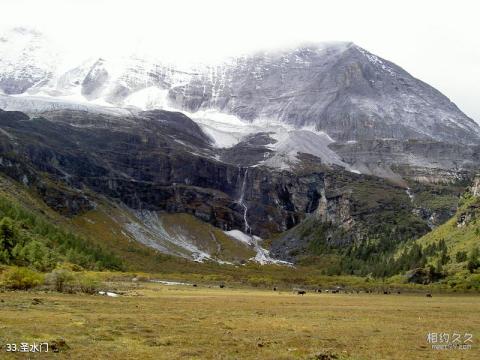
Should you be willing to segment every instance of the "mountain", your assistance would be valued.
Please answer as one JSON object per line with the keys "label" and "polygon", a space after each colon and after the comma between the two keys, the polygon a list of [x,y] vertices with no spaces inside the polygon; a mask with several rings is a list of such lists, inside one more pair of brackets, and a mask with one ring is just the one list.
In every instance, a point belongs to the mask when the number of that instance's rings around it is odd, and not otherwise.
{"label": "mountain", "polygon": [[325,43],[304,45],[297,48],[238,57],[213,65],[197,64],[185,69],[151,58],[144,58],[128,53],[121,57],[76,59],[73,63],[66,54],[57,49],[40,33],[22,28],[16,28],[1,37],[0,88],[5,95],[0,95],[0,108],[36,114],[59,109],[71,109],[123,116],[157,108],[182,111],[194,120],[211,139],[215,146],[230,149],[235,146],[243,147],[261,136],[261,151],[268,156],[240,160],[242,165],[264,164],[272,167],[287,168],[298,161],[297,152],[312,154],[328,164],[338,165],[350,170],[400,181],[413,172],[435,177],[439,169],[445,177],[450,170],[471,170],[477,167],[479,159],[480,127],[463,113],[447,98],[438,91],[412,76],[398,66],[371,53],[352,43]]}
{"label": "mountain", "polygon": [[277,119],[296,127],[311,126],[326,133],[336,141],[346,142],[390,138],[401,140],[414,139],[424,139],[465,144],[478,144],[480,132],[478,125],[462,113],[455,105],[439,92],[428,85],[416,79],[395,64],[374,55],[351,42],[303,46],[292,50],[270,53],[261,53],[251,56],[233,59],[232,63],[211,68],[208,73],[195,74],[187,84],[172,88],[169,97],[183,108],[192,111],[215,108],[251,121],[258,119]]}
{"label": "mountain", "polygon": [[5,94],[44,94],[67,97],[77,95],[79,99],[126,107],[131,104],[145,108],[166,106],[165,97],[177,108],[192,111],[215,109],[252,122],[261,119],[277,120],[298,128],[312,126],[327,133],[333,140],[342,142],[378,139],[395,139],[399,140],[418,139],[467,144],[479,144],[480,127],[464,114],[446,97],[432,87],[413,77],[400,67],[371,53],[352,43],[330,43],[305,45],[294,49],[233,58],[218,65],[197,65],[184,71],[156,60],[139,58],[133,55],[111,59],[84,59],[81,64],[61,64],[62,56],[55,62],[49,54],[48,41],[37,32],[17,28],[2,38],[1,88]]}
{"label": "mountain", "polygon": [[19,27],[0,37],[0,155],[0,173],[35,194],[53,211],[78,226],[79,231],[94,231],[100,218],[116,235],[101,230],[103,241],[122,247],[132,239],[158,252],[199,261],[237,263],[251,260],[261,263],[313,263],[330,271],[382,274],[382,267],[399,246],[424,235],[456,214],[458,200],[480,167],[480,127],[439,92],[393,64],[351,43],[307,44],[294,49],[237,57],[215,65],[195,65],[188,69],[131,54],[116,58],[98,57],[72,60],[39,33]]}
{"label": "mountain", "polygon": [[[418,237],[429,231],[429,218],[439,218],[443,211],[455,211],[455,187],[452,183],[440,192],[439,185],[425,184],[421,187],[412,181],[411,194],[402,187],[382,178],[351,172],[339,166],[325,165],[315,156],[302,154],[293,171],[265,166],[239,166],[235,156],[215,147],[195,122],[181,113],[156,110],[141,112],[136,116],[123,117],[72,110],[57,110],[32,118],[20,112],[0,111],[0,172],[38,195],[48,207],[65,217],[74,219],[87,218],[94,222],[104,204],[101,218],[110,217],[117,232],[164,253],[200,260],[243,261],[253,258],[260,262],[277,262],[266,249],[269,242],[276,259],[296,261],[297,257],[311,254],[310,230],[297,232],[310,224],[313,230],[327,226],[330,230],[319,234],[334,248],[349,248],[372,237],[391,246]],[[196,243],[192,224],[181,217],[168,217],[167,214],[188,214],[213,227],[204,231],[225,244],[213,248],[208,236]],[[221,250],[228,242],[228,248],[236,248],[235,254],[227,256]],[[256,149],[244,144],[245,149],[232,149],[238,154]],[[440,205],[429,204],[431,191],[437,202],[443,200]],[[90,227],[90,221],[83,221],[83,227]],[[409,196],[416,196],[418,200],[412,201]]]}

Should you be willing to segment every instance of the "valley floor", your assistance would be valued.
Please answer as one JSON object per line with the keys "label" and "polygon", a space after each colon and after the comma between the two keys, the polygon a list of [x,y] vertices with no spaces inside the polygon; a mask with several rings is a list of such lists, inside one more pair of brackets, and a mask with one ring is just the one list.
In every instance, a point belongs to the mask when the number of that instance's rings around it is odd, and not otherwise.
{"label": "valley floor", "polygon": [[[429,299],[423,294],[318,294],[309,292],[303,297],[288,291],[221,288],[204,286],[170,286],[154,283],[125,283],[109,283],[121,296],[115,297],[35,291],[0,292],[0,339],[2,359],[51,358],[52,353],[7,353],[5,344],[9,343],[57,341],[60,351],[54,358],[82,359],[315,359],[330,359],[315,354],[333,354],[342,359],[480,359],[480,297],[473,295],[436,295]],[[457,333],[473,335],[472,347],[468,350],[432,350],[432,344],[427,341],[427,333]]]}

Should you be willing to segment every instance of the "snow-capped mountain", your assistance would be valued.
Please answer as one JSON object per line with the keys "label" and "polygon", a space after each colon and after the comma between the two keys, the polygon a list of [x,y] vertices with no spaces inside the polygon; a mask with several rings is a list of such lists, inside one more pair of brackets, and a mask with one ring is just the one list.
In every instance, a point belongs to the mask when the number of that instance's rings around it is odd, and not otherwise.
{"label": "snow-capped mountain", "polygon": [[0,35],[0,91],[6,94],[20,94],[25,92],[30,89],[44,86],[54,74],[58,67],[58,60],[56,51],[52,48],[52,44],[40,33],[34,30],[18,27]]}
{"label": "snow-capped mountain", "polygon": [[480,127],[459,110],[449,99],[433,88],[412,76],[396,65],[374,55],[352,43],[334,43],[307,46],[274,53],[263,53],[236,59],[230,64],[211,68],[209,72],[194,76],[188,84],[171,89],[170,98],[182,108],[194,111],[201,109],[215,108],[254,122],[258,119],[276,119],[295,126],[313,126],[318,130],[324,131],[335,140],[344,142],[383,138],[405,139],[426,139],[456,143],[479,144]]}
{"label": "snow-capped mountain", "polygon": [[[141,110],[159,109],[181,110],[199,124],[217,148],[231,148],[240,144],[251,144],[251,135],[262,133],[269,139],[263,148],[276,155],[256,159],[256,163],[284,168],[298,160],[297,153],[307,153],[318,157],[328,164],[335,164],[349,169],[383,176],[392,172],[371,165],[372,161],[384,161],[371,157],[372,149],[359,154],[357,144],[374,141],[428,141],[470,145],[480,144],[480,127],[463,113],[446,97],[432,87],[413,77],[397,65],[376,56],[354,44],[345,42],[304,45],[297,48],[232,58],[215,65],[196,64],[187,69],[155,59],[129,54],[113,58],[96,57],[71,61],[64,53],[56,50],[42,34],[22,28],[17,28],[0,37],[0,92],[0,107],[6,110],[18,110],[33,114],[58,109],[72,109],[119,115],[134,114]],[[436,168],[438,162],[417,153],[402,159],[410,165],[425,164]],[[458,162],[450,162],[449,167],[462,167],[466,161],[460,154]],[[333,143],[342,144],[340,156],[332,150]]]}

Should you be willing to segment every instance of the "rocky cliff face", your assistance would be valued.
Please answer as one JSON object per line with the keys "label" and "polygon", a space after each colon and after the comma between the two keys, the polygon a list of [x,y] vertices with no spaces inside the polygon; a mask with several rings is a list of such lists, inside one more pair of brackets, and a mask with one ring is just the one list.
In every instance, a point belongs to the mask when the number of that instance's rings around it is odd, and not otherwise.
{"label": "rocky cliff face", "polygon": [[[210,140],[199,129],[197,124],[183,114],[163,111],[144,112],[135,117],[120,117],[61,110],[44,114],[44,118],[31,118],[19,112],[0,112],[0,151],[1,155],[0,171],[32,188],[54,209],[70,216],[92,209],[102,196],[140,213],[188,213],[225,231],[236,230],[264,238],[298,227],[313,218],[321,224],[334,225],[338,230],[327,236],[332,246],[340,246],[362,240],[368,232],[369,225],[379,213],[402,211],[408,198],[403,189],[378,178],[352,173],[343,169],[325,166],[318,158],[306,155],[295,171],[273,169],[267,166],[241,166],[220,160],[223,150],[212,147]],[[274,254],[285,259],[293,260],[286,249],[293,248],[297,250],[310,241],[307,236],[296,236],[284,244],[277,242],[273,249]]]}
{"label": "rocky cliff face", "polygon": [[473,183],[471,188],[471,192],[474,197],[480,197],[480,176],[476,175],[473,181]]}
{"label": "rocky cliff face", "polygon": [[379,178],[360,175],[354,178],[350,178],[338,173],[331,173],[326,175],[319,205],[314,212],[306,216],[305,220],[276,237],[272,243],[271,255],[290,261],[298,261],[313,256],[328,256],[334,254],[350,254],[352,250],[371,245],[365,245],[374,243],[375,252],[389,251],[402,242],[422,235],[429,231],[428,222],[414,213],[415,206],[410,200],[408,195],[402,187],[394,185]]}
{"label": "rocky cliff face", "polygon": [[[108,118],[76,112],[57,112],[46,114],[47,118],[31,119],[20,113],[1,112],[2,132],[1,136],[2,170],[18,180],[40,178],[42,173],[48,174],[50,181],[59,182],[74,192],[85,193],[84,188],[120,201],[133,209],[190,213],[225,230],[243,229],[247,220],[252,234],[265,236],[288,229],[300,221],[306,213],[314,211],[317,207],[323,183],[323,175],[314,173],[300,176],[287,172],[272,171],[263,167],[247,168],[217,161],[214,150],[196,124],[182,114],[159,111],[142,113],[140,117],[133,119]],[[56,203],[58,198],[47,191],[40,191],[48,203]],[[75,214],[79,207],[78,202],[71,202],[70,213]],[[248,210],[245,216],[240,197]]]}
{"label": "rocky cliff face", "polygon": [[413,140],[403,141],[391,139],[378,139],[347,143],[336,143],[330,145],[331,149],[341,156],[345,162],[363,173],[386,177],[393,179],[412,178],[419,181],[436,183],[453,181],[464,176],[465,172],[474,172],[480,165],[480,145],[468,146],[460,144],[452,144],[428,140]]}
{"label": "rocky cliff face", "polygon": [[473,180],[472,184],[469,189],[468,193],[474,199],[466,205],[458,212],[457,217],[457,226],[461,228],[471,224],[475,224],[480,216],[480,200],[479,202],[480,194],[480,177],[477,175]]}

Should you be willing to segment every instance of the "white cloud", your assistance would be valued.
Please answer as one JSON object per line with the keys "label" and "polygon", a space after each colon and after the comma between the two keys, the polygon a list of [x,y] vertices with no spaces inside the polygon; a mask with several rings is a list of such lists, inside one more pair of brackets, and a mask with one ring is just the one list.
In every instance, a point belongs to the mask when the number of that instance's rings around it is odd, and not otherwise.
{"label": "white cloud", "polygon": [[243,1],[195,0],[156,1],[142,0],[129,1],[111,0],[2,0],[2,25],[12,26],[21,25],[33,26],[53,37],[71,50],[72,56],[90,54],[105,56],[132,51],[151,53],[180,62],[215,60],[225,56],[308,41],[324,41],[337,40],[352,41],[374,53],[398,64],[417,77],[436,87],[452,99],[467,114],[480,121],[480,102],[476,99],[480,93],[480,24],[477,17],[480,12],[480,3],[474,0],[454,1],[431,0],[415,1],[411,0],[395,1],[366,0],[314,1],[303,0],[289,1],[270,1],[248,0]]}

